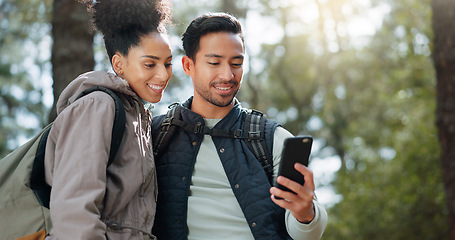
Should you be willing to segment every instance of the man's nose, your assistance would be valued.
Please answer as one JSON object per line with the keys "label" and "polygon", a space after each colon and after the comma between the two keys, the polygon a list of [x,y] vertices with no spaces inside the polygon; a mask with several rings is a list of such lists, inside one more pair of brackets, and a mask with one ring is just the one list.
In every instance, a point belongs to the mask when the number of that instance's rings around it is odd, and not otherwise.
{"label": "man's nose", "polygon": [[231,80],[234,76],[231,65],[229,64],[223,64],[223,66],[219,75],[220,79],[227,80]]}

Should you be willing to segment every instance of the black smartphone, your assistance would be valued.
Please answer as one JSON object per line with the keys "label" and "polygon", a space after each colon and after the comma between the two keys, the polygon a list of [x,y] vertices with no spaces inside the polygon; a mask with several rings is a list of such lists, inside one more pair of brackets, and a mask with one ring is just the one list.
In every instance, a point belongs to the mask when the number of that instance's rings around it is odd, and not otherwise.
{"label": "black smartphone", "polygon": [[[313,140],[312,136],[306,135],[302,136],[297,136],[285,139],[284,144],[282,151],[281,157],[281,161],[279,165],[279,169],[278,176],[283,176],[292,180],[302,185],[304,184],[304,176],[294,168],[294,164],[298,162],[307,166],[308,166]],[[293,192],[291,190],[279,184],[275,180],[274,186],[285,191]],[[277,197],[276,197],[278,199],[282,199]]]}

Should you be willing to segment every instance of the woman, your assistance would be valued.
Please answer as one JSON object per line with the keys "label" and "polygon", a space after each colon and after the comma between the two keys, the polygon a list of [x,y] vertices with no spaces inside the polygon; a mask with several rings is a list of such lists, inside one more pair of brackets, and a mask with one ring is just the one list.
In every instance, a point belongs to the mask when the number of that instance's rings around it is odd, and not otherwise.
{"label": "woman", "polygon": [[[46,239],[154,239],[150,232],[154,221],[157,191],[157,186],[150,131],[151,114],[144,107],[144,101],[155,103],[160,101],[163,92],[172,74],[171,62],[172,58],[168,36],[164,27],[170,18],[170,2],[163,0],[88,0],[89,9],[93,14],[94,25],[104,36],[104,43],[115,74],[104,72],[89,72],[81,75],[69,84],[59,98],[57,105],[58,115],[50,132],[46,148],[45,167],[46,182],[52,186],[50,205],[50,211],[53,227]],[[83,91],[94,86],[103,86],[116,92],[124,104],[126,115],[126,124],[122,142],[112,164],[107,167],[115,109],[114,100],[104,92],[96,91],[75,101],[76,97]]]}

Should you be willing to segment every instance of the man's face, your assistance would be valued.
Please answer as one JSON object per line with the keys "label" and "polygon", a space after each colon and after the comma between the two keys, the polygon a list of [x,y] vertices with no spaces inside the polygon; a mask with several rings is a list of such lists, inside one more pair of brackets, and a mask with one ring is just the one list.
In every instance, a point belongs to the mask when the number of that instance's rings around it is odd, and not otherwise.
{"label": "man's face", "polygon": [[231,104],[240,87],[241,82],[243,75],[244,47],[241,39],[237,34],[221,32],[210,33],[200,38],[200,44],[198,52],[196,53],[194,62],[188,58],[183,61],[189,61],[189,66],[185,71],[192,79],[195,91],[194,96],[194,101],[201,101],[209,103],[219,107],[225,107]]}

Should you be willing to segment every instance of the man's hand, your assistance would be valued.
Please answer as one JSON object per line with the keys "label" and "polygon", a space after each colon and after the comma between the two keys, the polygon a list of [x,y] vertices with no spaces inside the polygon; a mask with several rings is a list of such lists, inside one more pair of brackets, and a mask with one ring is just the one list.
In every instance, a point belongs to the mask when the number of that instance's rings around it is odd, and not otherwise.
{"label": "man's hand", "polygon": [[[294,166],[296,170],[300,172],[304,177],[305,182],[303,186],[289,179],[282,176],[277,176],[277,182],[282,185],[295,192],[296,194],[289,192],[273,187],[270,189],[271,197],[272,201],[281,207],[290,210],[292,214],[299,222],[308,224],[313,220],[315,216],[315,212],[313,202],[315,187],[312,171],[302,164],[296,163]],[[284,198],[280,200],[275,198],[274,196]]]}

